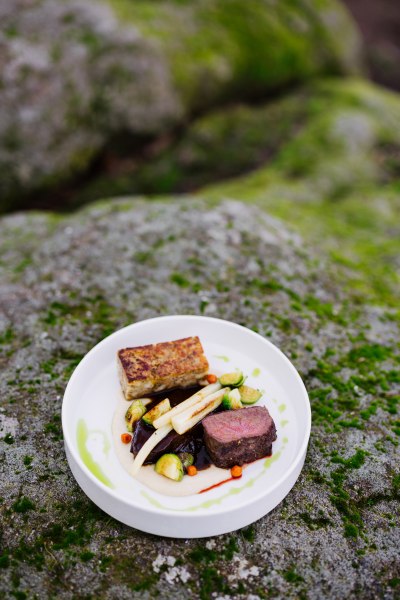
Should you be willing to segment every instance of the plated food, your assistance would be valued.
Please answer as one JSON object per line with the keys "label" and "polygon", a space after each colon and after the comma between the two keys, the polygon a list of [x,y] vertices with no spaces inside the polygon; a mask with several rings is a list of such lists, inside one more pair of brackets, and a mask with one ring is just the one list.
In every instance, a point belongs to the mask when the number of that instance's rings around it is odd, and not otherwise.
{"label": "plated food", "polygon": [[[272,510],[289,492],[297,480],[304,462],[311,428],[311,412],[307,392],[296,369],[280,350],[264,337],[240,325],[224,320],[204,316],[175,315],[154,318],[133,323],[105,338],[87,353],[70,378],[63,398],[62,423],[66,455],[73,475],[87,496],[105,512],[123,523],[149,533],[177,538],[200,537],[223,534],[248,525]],[[168,398],[172,409],[175,393],[180,403],[212,384],[219,383],[231,390],[220,406],[179,438],[183,439],[197,428],[202,434],[202,443],[204,448],[204,424],[215,415],[251,415],[254,408],[266,407],[277,429],[277,439],[272,444],[272,454],[253,462],[233,466],[232,471],[213,465],[192,475],[194,465],[189,465],[181,458],[184,474],[179,482],[155,471],[155,463],[164,454],[179,454],[179,448],[163,452],[153,463],[141,467],[133,478],[134,455],[130,452],[135,425],[132,420],[132,431],[127,431],[126,411],[137,398],[125,399],[116,367],[116,357],[119,351],[130,347],[149,346],[165,341],[199,336],[209,367],[205,373],[208,378],[200,379],[195,387],[164,391],[155,397],[157,405]],[[233,374],[238,378],[238,370],[248,377],[241,385],[225,380],[224,375]],[[144,424],[155,417],[150,404],[146,404],[140,422]],[[217,443],[229,443],[233,439],[220,439],[218,425],[211,432]],[[243,409],[233,409],[238,402],[238,392]],[[121,434],[128,439],[128,443],[122,443]],[[148,390],[141,398],[151,397]],[[197,455],[197,461],[201,460],[201,450]],[[169,441],[167,435],[161,443]]]}
{"label": "plated food", "polygon": [[[226,373],[212,373],[198,335],[176,340],[141,346],[120,349],[117,354],[118,374],[124,398],[118,406],[114,418],[114,439],[121,462],[131,475],[157,491],[170,495],[185,495],[207,491],[224,482],[241,477],[243,468],[248,464],[271,455],[273,443],[277,437],[275,424],[266,406],[254,406],[262,397],[261,391],[245,383],[246,377],[240,369]],[[194,477],[205,470],[201,477]]]}
{"label": "plated food", "polygon": [[220,468],[230,468],[236,465],[240,466],[246,463],[250,463],[263,457],[272,455],[272,444],[277,438],[275,424],[266,407],[253,407],[210,415],[203,422],[205,444],[209,455],[213,463]]}

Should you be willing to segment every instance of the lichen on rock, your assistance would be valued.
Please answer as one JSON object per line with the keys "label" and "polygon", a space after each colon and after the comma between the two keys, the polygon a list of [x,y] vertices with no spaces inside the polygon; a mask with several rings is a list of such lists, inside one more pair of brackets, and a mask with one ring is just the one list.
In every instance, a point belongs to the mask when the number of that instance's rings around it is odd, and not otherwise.
{"label": "lichen on rock", "polygon": [[[262,598],[265,590],[278,597],[372,597],[371,588],[379,596],[392,597],[396,585],[399,492],[398,453],[399,324],[396,309],[359,303],[356,294],[341,285],[347,270],[308,249],[301,237],[275,218],[248,204],[230,201],[214,204],[195,198],[157,202],[127,199],[100,203],[64,218],[41,214],[8,216],[0,221],[1,276],[0,323],[2,377],[0,383],[4,418],[15,425],[12,434],[0,440],[2,539],[0,589],[7,595],[68,598],[81,595],[84,582],[86,596],[183,598],[236,597]],[[59,415],[63,389],[72,370],[84,353],[107,333],[131,322],[162,314],[202,314],[230,319],[261,333],[280,347],[299,369],[309,391],[313,413],[313,429],[305,467],[295,488],[274,511],[247,529],[200,543],[195,540],[168,540],[139,533],[106,516],[87,499],[72,478],[64,453]]]}
{"label": "lichen on rock", "polygon": [[[65,209],[96,201],[74,213],[20,212],[0,218],[0,481],[0,594],[6,598],[101,598],[220,599],[305,598],[394,599],[399,592],[399,411],[399,245],[400,103],[397,97],[355,77],[361,73],[359,35],[350,18],[337,0],[202,0],[187,2],[183,0],[16,0],[0,6],[3,67],[0,88],[0,211],[15,209],[40,196],[41,205]],[[248,528],[204,541],[157,538],[125,526],[103,513],[86,497],[73,478],[66,461],[60,415],[63,391],[77,363],[97,342],[126,324],[165,314],[199,314],[231,320],[260,333],[281,348],[300,372],[309,393],[314,422],[304,470],[291,492],[274,510]],[[95,162],[107,166],[98,177]]]}
{"label": "lichen on rock", "polygon": [[[265,0],[246,5],[236,0],[183,3],[172,1],[143,1],[132,3],[125,0],[98,1],[94,0],[40,0],[34,3],[19,0],[3,5],[0,10],[3,31],[0,40],[5,66],[1,73],[0,102],[1,109],[0,134],[1,210],[9,209],[21,194],[50,188],[86,172],[102,148],[116,136],[122,134],[132,144],[139,144],[149,137],[161,135],[186,121],[195,112],[231,98],[249,98],[322,73],[355,73],[360,71],[358,34],[349,17],[335,0],[327,0],[321,8],[316,1],[295,3],[285,0],[277,4],[272,15]],[[347,44],[338,44],[344,33]],[[328,24],[324,23],[324,14],[329,15]]]}

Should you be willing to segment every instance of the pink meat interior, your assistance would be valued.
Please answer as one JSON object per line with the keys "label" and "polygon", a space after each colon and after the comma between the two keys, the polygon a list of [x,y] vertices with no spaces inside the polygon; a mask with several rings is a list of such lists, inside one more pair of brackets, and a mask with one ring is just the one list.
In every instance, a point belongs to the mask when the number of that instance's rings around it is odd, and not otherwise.
{"label": "pink meat interior", "polygon": [[219,413],[206,417],[202,423],[205,430],[209,436],[223,443],[231,442],[239,439],[264,435],[267,433],[271,425],[272,419],[268,411],[265,407],[252,407],[236,410],[232,410]]}

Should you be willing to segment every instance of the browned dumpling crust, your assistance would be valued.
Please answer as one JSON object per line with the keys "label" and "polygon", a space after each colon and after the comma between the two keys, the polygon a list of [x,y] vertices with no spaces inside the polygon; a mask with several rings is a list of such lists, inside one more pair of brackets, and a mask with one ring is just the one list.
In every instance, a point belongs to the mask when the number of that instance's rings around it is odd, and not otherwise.
{"label": "browned dumpling crust", "polygon": [[198,335],[177,340],[148,345],[122,349],[118,351],[117,357],[119,377],[124,395],[127,400],[134,399],[165,390],[178,387],[183,388],[193,386],[207,374],[209,365]]}

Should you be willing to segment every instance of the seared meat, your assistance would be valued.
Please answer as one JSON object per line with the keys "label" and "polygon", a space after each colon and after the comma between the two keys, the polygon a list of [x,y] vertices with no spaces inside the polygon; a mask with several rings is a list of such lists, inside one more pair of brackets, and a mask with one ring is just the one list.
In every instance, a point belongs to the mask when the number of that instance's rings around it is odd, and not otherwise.
{"label": "seared meat", "polygon": [[129,348],[119,350],[117,356],[119,376],[123,392],[127,400],[141,397],[167,389],[179,387],[184,388],[194,385],[208,373],[209,365],[198,337],[194,336],[173,341]]}
{"label": "seared meat", "polygon": [[242,465],[271,454],[272,448],[272,443],[276,438],[276,430],[274,422],[268,411],[265,407],[250,407],[237,410],[226,411],[208,416],[202,421],[205,444],[213,463],[217,466],[223,468],[230,468],[236,465]]}

